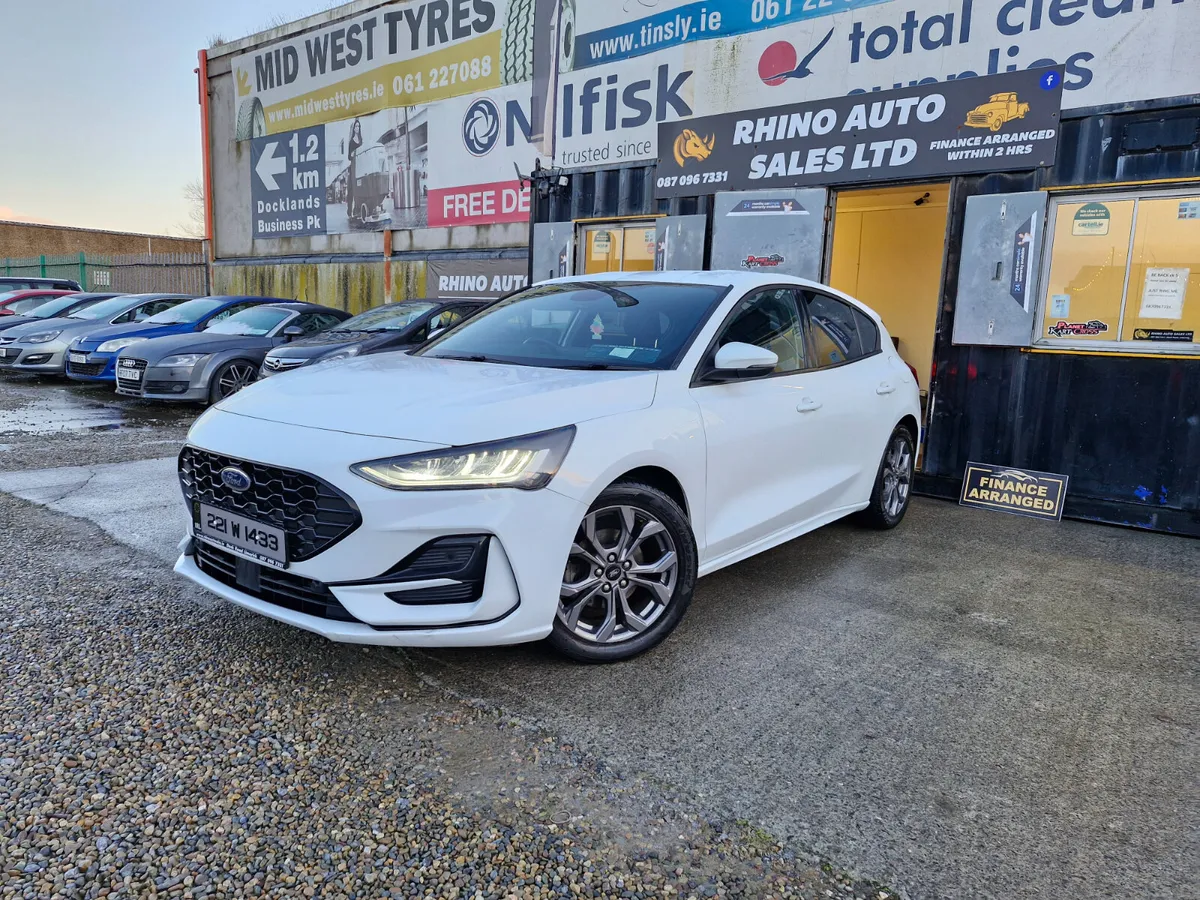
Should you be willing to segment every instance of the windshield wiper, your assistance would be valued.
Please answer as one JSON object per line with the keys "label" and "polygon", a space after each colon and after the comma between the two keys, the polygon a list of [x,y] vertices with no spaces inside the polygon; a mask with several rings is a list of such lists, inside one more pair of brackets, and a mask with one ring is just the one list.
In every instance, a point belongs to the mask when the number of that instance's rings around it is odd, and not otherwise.
{"label": "windshield wiper", "polygon": [[624,366],[617,366],[601,363],[591,363],[587,364],[566,364],[552,367],[573,370],[597,371],[621,369],[626,370],[630,370],[634,367]]}
{"label": "windshield wiper", "polygon": [[432,358],[446,359],[460,361],[467,361],[481,363],[491,363],[500,362],[483,355],[441,355]]}

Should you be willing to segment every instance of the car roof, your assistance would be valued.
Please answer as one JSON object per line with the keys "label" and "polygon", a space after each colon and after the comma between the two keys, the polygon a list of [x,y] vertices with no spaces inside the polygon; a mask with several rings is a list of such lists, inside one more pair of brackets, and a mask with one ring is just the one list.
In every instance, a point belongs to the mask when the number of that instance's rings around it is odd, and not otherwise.
{"label": "car roof", "polygon": [[22,299],[34,296],[44,296],[48,295],[52,297],[63,296],[79,293],[71,290],[48,288],[34,288],[32,289],[23,289],[12,291],[0,291],[6,297],[10,300]]}
{"label": "car roof", "polygon": [[341,314],[349,316],[349,314],[342,310],[317,304],[308,303],[303,301],[290,301],[281,300],[268,303],[267,306],[292,310],[333,313]]}
{"label": "car roof", "polygon": [[637,283],[696,284],[735,288],[744,291],[776,285],[790,285],[807,288],[836,296],[850,303],[877,321],[882,322],[877,313],[855,298],[836,289],[812,280],[780,273],[765,273],[737,270],[674,270],[670,271],[633,271],[596,273],[589,275],[578,275],[549,279],[536,284],[601,283]]}

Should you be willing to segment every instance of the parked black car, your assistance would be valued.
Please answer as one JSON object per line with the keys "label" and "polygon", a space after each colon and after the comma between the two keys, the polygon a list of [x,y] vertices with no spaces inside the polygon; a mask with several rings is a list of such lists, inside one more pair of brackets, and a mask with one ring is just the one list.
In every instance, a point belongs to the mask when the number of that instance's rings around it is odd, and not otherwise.
{"label": "parked black car", "polygon": [[78,292],[82,290],[81,285],[75,280],[63,278],[46,277],[0,276],[0,292],[30,289],[64,290]]}
{"label": "parked black car", "polygon": [[246,309],[211,326],[204,331],[149,339],[125,348],[118,355],[116,369],[116,388],[118,393],[141,398],[215,403],[253,382],[268,351],[282,344],[325,330],[350,317],[346,312],[314,304],[282,300]]}
{"label": "parked black car", "polygon": [[268,353],[260,372],[260,377],[318,362],[332,361],[368,353],[411,348],[423,342],[435,331],[450,326],[485,305],[486,301],[457,300],[409,300],[378,307],[342,322],[331,329],[277,348]]}

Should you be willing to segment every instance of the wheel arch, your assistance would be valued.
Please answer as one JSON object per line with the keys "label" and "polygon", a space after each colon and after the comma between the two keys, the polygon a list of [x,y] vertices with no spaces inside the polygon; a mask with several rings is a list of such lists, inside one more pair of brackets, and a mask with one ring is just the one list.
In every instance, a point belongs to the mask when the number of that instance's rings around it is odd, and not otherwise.
{"label": "wheel arch", "polygon": [[911,414],[905,414],[897,424],[897,427],[904,427],[908,429],[914,441],[914,445],[918,443],[920,438],[920,431],[918,422],[915,416]]}
{"label": "wheel arch", "polygon": [[637,482],[646,484],[663,492],[678,504],[687,519],[691,521],[692,517],[687,495],[680,480],[671,472],[667,469],[656,465],[644,465],[627,471],[613,480],[611,484],[626,482]]}

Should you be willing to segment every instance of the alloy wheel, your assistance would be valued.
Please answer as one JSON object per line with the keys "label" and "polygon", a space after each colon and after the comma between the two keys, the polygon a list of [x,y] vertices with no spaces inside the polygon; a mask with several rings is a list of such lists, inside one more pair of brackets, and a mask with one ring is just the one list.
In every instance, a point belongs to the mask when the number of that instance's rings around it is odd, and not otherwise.
{"label": "alloy wheel", "polygon": [[224,369],[218,381],[218,392],[223,399],[239,391],[256,380],[256,370],[250,364],[234,362]]}
{"label": "alloy wheel", "polygon": [[620,505],[590,511],[581,524],[570,552],[560,592],[558,619],[577,637],[594,644],[615,644],[634,638],[648,630],[664,615],[674,594],[679,574],[679,558],[673,538],[663,523],[645,510],[634,506]]}
{"label": "alloy wheel", "polygon": [[885,513],[892,518],[899,516],[906,504],[911,487],[913,475],[913,458],[909,442],[901,433],[893,436],[884,460],[882,503]]}

